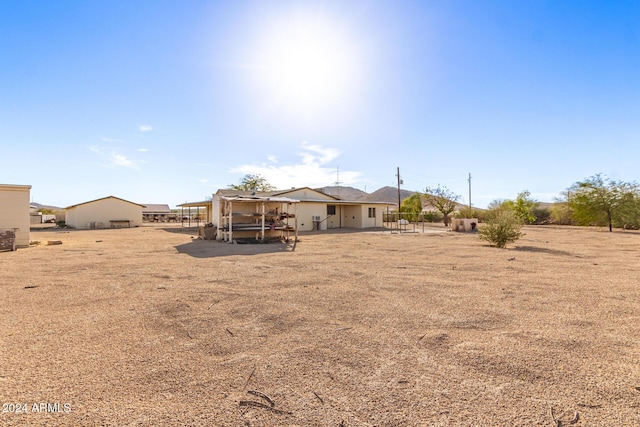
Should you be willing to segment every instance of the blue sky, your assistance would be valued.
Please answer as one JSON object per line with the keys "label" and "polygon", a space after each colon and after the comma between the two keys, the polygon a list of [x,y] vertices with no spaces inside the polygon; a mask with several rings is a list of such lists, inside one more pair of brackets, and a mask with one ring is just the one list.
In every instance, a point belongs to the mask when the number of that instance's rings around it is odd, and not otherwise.
{"label": "blue sky", "polygon": [[4,1],[0,2],[0,139],[2,160],[0,183],[31,184],[33,201],[64,206],[112,195],[141,203],[178,203],[201,200],[250,173],[261,173],[279,188],[334,185],[338,167],[342,184],[370,191],[396,183],[396,167],[400,167],[404,190],[420,190],[441,183],[468,200],[468,172],[472,175],[472,203],[482,208],[495,199],[513,198],[525,188],[539,201],[548,201],[573,183],[599,172],[624,181],[637,181],[640,138],[640,2],[628,1],[282,1]]}

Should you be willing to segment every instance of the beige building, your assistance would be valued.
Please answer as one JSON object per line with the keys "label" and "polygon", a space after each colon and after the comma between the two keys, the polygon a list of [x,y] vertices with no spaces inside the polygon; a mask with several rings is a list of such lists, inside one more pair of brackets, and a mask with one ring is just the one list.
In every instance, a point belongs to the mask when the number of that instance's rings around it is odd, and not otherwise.
{"label": "beige building", "polygon": [[143,205],[132,202],[112,196],[103,198],[70,206],[65,209],[66,213],[66,224],[74,228],[79,229],[123,228],[142,226],[142,213]]}
{"label": "beige building", "polygon": [[30,238],[30,185],[10,185],[0,184],[0,229],[12,229],[11,234],[15,234],[15,243],[17,247],[28,247]]}
{"label": "beige building", "polygon": [[383,211],[388,206],[395,206],[385,202],[370,202],[350,201],[326,194],[308,187],[284,190],[265,192],[250,192],[227,189],[218,190],[213,197],[212,206],[212,221],[215,227],[222,224],[222,210],[221,197],[247,196],[266,197],[277,197],[293,199],[300,202],[296,207],[297,231],[325,230],[339,228],[354,228],[361,229],[383,227]]}

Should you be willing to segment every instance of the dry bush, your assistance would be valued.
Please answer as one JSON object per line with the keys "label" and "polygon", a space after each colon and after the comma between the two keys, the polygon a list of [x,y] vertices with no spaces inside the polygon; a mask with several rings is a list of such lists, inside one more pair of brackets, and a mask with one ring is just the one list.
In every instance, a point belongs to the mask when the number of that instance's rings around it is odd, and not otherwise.
{"label": "dry bush", "polygon": [[522,221],[513,210],[505,209],[499,209],[490,218],[487,223],[479,228],[479,238],[486,241],[499,248],[505,248],[508,243],[513,243],[524,235],[520,232],[522,225]]}

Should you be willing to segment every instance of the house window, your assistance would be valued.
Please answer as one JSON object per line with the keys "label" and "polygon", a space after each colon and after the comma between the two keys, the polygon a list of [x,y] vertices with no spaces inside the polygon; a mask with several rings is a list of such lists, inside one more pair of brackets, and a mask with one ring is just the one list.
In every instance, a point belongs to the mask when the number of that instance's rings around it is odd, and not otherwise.
{"label": "house window", "polygon": [[336,206],[334,205],[327,205],[327,215],[335,215],[336,213]]}
{"label": "house window", "polygon": [[368,210],[368,217],[371,218],[376,218],[376,208],[374,207],[369,207]]}

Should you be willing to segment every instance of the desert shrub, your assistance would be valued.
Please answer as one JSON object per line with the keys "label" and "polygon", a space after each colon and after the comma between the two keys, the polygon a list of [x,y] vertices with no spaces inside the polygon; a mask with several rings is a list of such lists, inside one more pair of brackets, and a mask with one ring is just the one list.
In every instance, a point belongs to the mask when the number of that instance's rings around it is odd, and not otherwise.
{"label": "desert shrub", "polygon": [[486,223],[479,227],[478,233],[480,239],[487,241],[492,245],[503,249],[509,243],[514,242],[524,235],[520,232],[523,221],[512,209],[499,209],[491,213]]}
{"label": "desert shrub", "polygon": [[532,215],[536,218],[533,224],[539,224],[537,225],[545,224],[549,224],[551,221],[551,212],[548,208],[539,206],[535,206],[531,211]]}
{"label": "desert shrub", "polygon": [[422,215],[424,221],[434,223],[441,222],[443,219],[443,215],[439,212],[433,211],[429,211],[431,212],[424,212]]}

